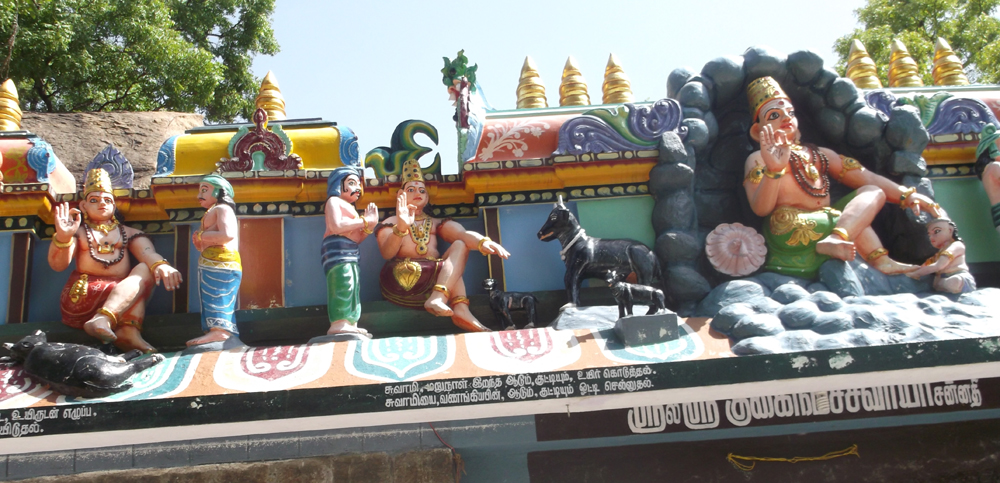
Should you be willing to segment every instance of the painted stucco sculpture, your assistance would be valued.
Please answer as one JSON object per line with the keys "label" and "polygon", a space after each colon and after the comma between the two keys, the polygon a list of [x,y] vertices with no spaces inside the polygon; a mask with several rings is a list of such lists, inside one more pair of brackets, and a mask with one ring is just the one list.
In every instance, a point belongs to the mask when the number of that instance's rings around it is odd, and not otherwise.
{"label": "painted stucco sculpture", "polygon": [[[383,296],[390,302],[409,308],[423,308],[438,316],[449,316],[458,327],[470,331],[489,331],[471,314],[463,276],[468,255],[473,247],[484,255],[497,255],[507,259],[511,253],[488,237],[469,231],[449,218],[441,219],[428,216],[424,211],[430,201],[421,169],[415,158],[404,162],[402,173],[402,183],[396,195],[396,215],[388,218],[377,228],[376,234],[380,252],[387,261],[380,274],[379,280]],[[452,244],[443,254],[438,248],[438,238]]]}
{"label": "painted stucco sculpture", "polygon": [[524,310],[528,321],[522,329],[534,328],[537,321],[536,314],[537,299],[533,294],[526,292],[514,292],[502,291],[495,279],[488,278],[483,281],[482,286],[489,298],[489,305],[502,329],[507,330],[517,329],[513,321],[511,310]]}
{"label": "painted stucco sculpture", "polygon": [[980,134],[980,142],[976,151],[977,161],[975,167],[975,172],[980,179],[990,204],[991,218],[996,229],[1000,232],[1000,143],[1000,136],[995,125],[991,123],[986,125]]}
{"label": "painted stucco sculpture", "polygon": [[138,350],[133,350],[121,356],[110,356],[97,349],[79,344],[49,343],[45,333],[41,331],[36,331],[15,343],[7,343],[3,346],[10,351],[10,356],[0,357],[0,362],[20,364],[27,375],[49,386],[57,392],[66,396],[93,398],[104,397],[130,389],[134,386],[128,381],[134,375],[163,361],[165,357],[156,353],[142,358],[143,353]]}
{"label": "painted stucco sculpture", "polygon": [[721,224],[706,236],[706,254],[709,261],[715,269],[728,275],[737,276],[747,276],[758,270],[765,262],[767,250],[763,236],[752,228],[738,223],[732,224]]}
{"label": "painted stucco sculpture", "polygon": [[239,226],[235,211],[234,190],[231,184],[218,174],[211,174],[204,177],[199,185],[198,202],[206,211],[202,218],[200,229],[192,233],[192,244],[200,253],[198,264],[199,290],[201,310],[201,326],[204,336],[187,341],[189,347],[218,342],[223,342],[239,334],[235,318],[237,299],[242,279],[242,262],[239,252]]}
{"label": "painted stucco sculpture", "polygon": [[[916,267],[892,261],[870,224],[887,200],[913,210],[916,215],[925,209],[937,216],[939,207],[927,197],[871,172],[855,159],[815,145],[802,145],[797,118],[790,99],[773,78],[766,76],[750,82],[747,93],[755,120],[749,135],[762,146],[746,159],[744,185],[753,212],[765,218],[763,231],[768,248],[768,258],[764,269],[788,275],[815,278],[822,263],[830,257],[851,262],[858,254],[883,273],[896,274],[911,271]],[[831,206],[830,194],[831,178],[856,190]]]}
{"label": "painted stucco sculpture", "polygon": [[[162,283],[167,290],[176,290],[182,282],[180,273],[156,252],[151,241],[141,231],[122,225],[115,215],[115,202],[111,180],[104,169],[95,169],[88,172],[79,209],[71,208],[67,202],[55,206],[55,233],[48,252],[48,261],[51,268],[59,273],[76,261],[76,266],[62,292],[60,302],[63,324],[79,329],[104,342],[114,342],[120,349],[150,352],[156,350],[142,338],[140,333],[145,311],[145,304],[155,285]],[[131,261],[133,256],[139,263],[133,267]]]}
{"label": "painted stucco sculpture", "polygon": [[373,232],[378,222],[378,211],[374,203],[368,203],[363,216],[358,215],[355,204],[363,194],[363,169],[356,164],[333,169],[328,179],[327,198],[325,209],[326,228],[322,245],[322,264],[326,276],[328,317],[330,325],[327,335],[338,336],[337,340],[357,339],[370,336],[366,330],[357,327],[361,312],[359,261],[359,244]]}
{"label": "painted stucco sculpture", "polygon": [[957,227],[953,221],[942,211],[941,216],[930,221],[927,225],[927,231],[930,242],[939,251],[919,268],[906,274],[914,279],[934,273],[933,288],[938,291],[957,294],[971,292],[976,290],[976,283],[966,263],[966,247],[959,235]]}

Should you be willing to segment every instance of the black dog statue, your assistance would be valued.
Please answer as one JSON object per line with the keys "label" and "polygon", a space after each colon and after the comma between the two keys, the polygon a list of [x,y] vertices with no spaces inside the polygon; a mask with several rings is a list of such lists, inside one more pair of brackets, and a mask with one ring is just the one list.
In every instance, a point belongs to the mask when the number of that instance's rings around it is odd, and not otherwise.
{"label": "black dog statue", "polygon": [[528,323],[522,328],[534,328],[536,321],[536,314],[535,307],[537,303],[537,299],[531,293],[521,292],[506,292],[496,289],[496,282],[493,278],[488,278],[483,281],[482,287],[487,291],[489,296],[490,306],[495,316],[501,324],[506,330],[511,330],[516,328],[513,322],[510,310],[515,309],[522,309],[526,311],[528,319]]}
{"label": "black dog statue", "polygon": [[110,356],[95,348],[77,344],[61,343],[48,343],[45,332],[37,331],[14,344],[7,343],[3,346],[12,352],[10,356],[0,358],[0,362],[22,364],[25,373],[48,385],[55,391],[68,396],[91,398],[103,397],[130,389],[132,385],[125,382],[128,378],[164,360],[162,354],[153,354],[148,357],[139,358],[143,353],[137,349],[120,356]]}
{"label": "black dog statue", "polygon": [[649,248],[638,241],[627,239],[603,239],[587,236],[572,213],[564,204],[560,196],[549,216],[537,235],[540,241],[549,241],[557,239],[562,247],[560,254],[566,265],[566,271],[564,280],[570,304],[579,305],[579,291],[582,280],[589,278],[605,279],[605,275],[610,269],[625,274],[635,273],[639,284],[650,286],[661,277],[660,265],[657,258]]}
{"label": "black dog statue", "polygon": [[613,270],[606,273],[606,280],[609,285],[613,298],[617,301],[619,312],[619,318],[623,318],[627,315],[633,315],[632,305],[637,302],[645,304],[649,304],[649,310],[646,315],[650,315],[666,311],[665,297],[662,291],[654,287],[643,285],[631,284],[618,280],[618,274]]}

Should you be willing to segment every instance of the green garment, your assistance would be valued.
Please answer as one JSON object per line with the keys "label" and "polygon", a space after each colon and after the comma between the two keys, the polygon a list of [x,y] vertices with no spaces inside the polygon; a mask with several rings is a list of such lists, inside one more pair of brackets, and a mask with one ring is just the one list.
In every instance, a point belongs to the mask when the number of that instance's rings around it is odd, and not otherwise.
{"label": "green garment", "polygon": [[354,262],[344,262],[330,267],[326,274],[326,278],[328,293],[328,318],[331,323],[340,320],[347,320],[351,325],[356,325],[361,315],[360,284],[358,264]]}
{"label": "green garment", "polygon": [[816,253],[816,242],[830,235],[835,227],[844,206],[857,195],[853,192],[830,207],[812,212],[808,212],[788,207],[778,207],[764,221],[763,234],[768,251],[765,270],[786,275],[809,279],[817,279],[819,267],[831,257]]}
{"label": "green garment", "polygon": [[1000,202],[991,206],[991,213],[993,221],[995,227],[1000,227]]}

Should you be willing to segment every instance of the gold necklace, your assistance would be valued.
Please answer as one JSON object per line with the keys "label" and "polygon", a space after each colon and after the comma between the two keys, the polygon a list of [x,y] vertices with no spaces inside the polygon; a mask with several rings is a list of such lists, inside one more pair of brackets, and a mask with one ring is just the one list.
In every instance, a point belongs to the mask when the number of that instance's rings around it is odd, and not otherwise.
{"label": "gold necklace", "polygon": [[420,228],[415,224],[410,226],[410,234],[411,238],[416,245],[416,250],[418,254],[422,255],[426,254],[428,250],[427,245],[429,241],[432,222],[430,217],[426,217],[421,220],[414,220],[417,221],[422,221]]}
{"label": "gold necklace", "polygon": [[108,223],[95,223],[89,220],[90,219],[85,220],[86,225],[90,227],[91,229],[99,231],[104,235],[108,235],[108,233],[116,228],[119,224],[117,220],[113,217]]}

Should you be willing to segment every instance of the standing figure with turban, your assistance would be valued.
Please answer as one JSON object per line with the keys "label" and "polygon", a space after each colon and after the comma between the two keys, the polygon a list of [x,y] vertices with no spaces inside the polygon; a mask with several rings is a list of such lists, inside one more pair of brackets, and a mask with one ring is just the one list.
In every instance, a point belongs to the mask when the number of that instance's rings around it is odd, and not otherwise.
{"label": "standing figure with turban", "polygon": [[234,189],[226,179],[217,174],[208,174],[199,183],[198,202],[206,211],[201,221],[201,228],[192,234],[192,243],[201,254],[198,261],[201,326],[204,335],[188,341],[186,346],[193,347],[215,342],[224,342],[239,333],[235,320],[236,303],[242,278],[242,266],[239,251],[239,227],[235,212]]}

